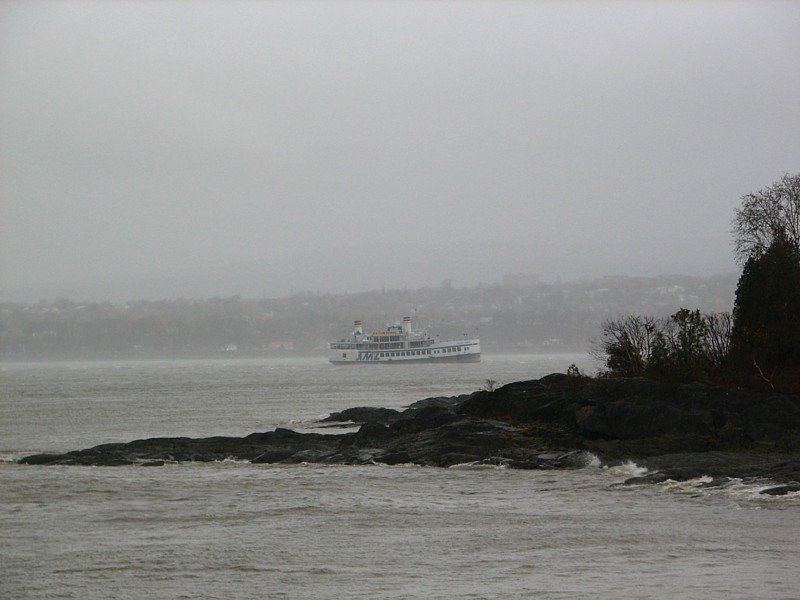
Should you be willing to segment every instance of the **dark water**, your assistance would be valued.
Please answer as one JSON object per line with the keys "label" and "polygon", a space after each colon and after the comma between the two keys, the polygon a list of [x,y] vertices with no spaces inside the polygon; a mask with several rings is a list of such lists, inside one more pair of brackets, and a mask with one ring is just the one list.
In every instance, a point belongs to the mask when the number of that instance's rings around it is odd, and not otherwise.
{"label": "dark water", "polygon": [[585,356],[487,357],[478,365],[367,366],[336,369],[319,360],[0,365],[0,510],[0,598],[14,598],[797,598],[800,587],[800,497],[766,498],[757,494],[759,487],[734,481],[724,488],[702,488],[702,480],[627,488],[611,486],[640,471],[634,464],[607,469],[593,462],[577,471],[541,472],[467,466],[446,469],[394,466],[251,465],[237,462],[167,465],[163,467],[29,467],[14,464],[11,459],[40,450],[66,450],[157,435],[237,435],[284,426],[311,429],[321,414],[355,405],[403,406],[423,397],[474,391],[490,378],[502,383],[565,369],[571,362],[591,366]]}

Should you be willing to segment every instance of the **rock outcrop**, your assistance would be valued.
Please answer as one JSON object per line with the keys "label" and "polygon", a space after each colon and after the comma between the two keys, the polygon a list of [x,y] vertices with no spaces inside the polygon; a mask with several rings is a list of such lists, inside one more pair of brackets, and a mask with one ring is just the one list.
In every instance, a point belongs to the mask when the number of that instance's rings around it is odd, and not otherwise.
{"label": "rock outcrop", "polygon": [[231,458],[261,463],[292,463],[305,462],[347,464],[383,463],[388,464],[411,463],[441,467],[464,463],[507,465],[516,468],[567,468],[583,466],[592,454],[607,463],[632,459],[651,470],[646,480],[685,479],[706,475],[714,477],[768,477],[785,485],[774,493],[793,491],[800,481],[800,396],[759,393],[701,383],[674,385],[646,379],[593,379],[555,374],[536,380],[513,383],[492,391],[480,391],[463,397],[422,399],[404,411],[369,407],[354,408],[331,415],[326,421],[360,423],[359,431],[335,434],[301,433],[283,429],[241,437],[185,438],[154,438],[122,444],[106,444],[85,450],[30,456],[20,460],[26,464],[113,465],[135,464],[156,466],[167,461],[211,461]]}

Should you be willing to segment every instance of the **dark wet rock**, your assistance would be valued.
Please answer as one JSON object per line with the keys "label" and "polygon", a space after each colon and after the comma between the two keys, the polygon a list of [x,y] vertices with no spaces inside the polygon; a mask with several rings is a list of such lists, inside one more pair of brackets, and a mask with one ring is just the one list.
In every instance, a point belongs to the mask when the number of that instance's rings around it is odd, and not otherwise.
{"label": "dark wet rock", "polygon": [[637,485],[661,483],[672,478],[668,475],[660,472],[656,472],[640,476],[629,478],[619,485],[631,486],[629,485]]}
{"label": "dark wet rock", "polygon": [[770,488],[761,491],[761,494],[769,495],[774,496],[780,496],[785,495],[789,493],[796,492],[800,492],[800,483],[794,483]]}
{"label": "dark wet rock", "polygon": [[614,432],[604,411],[593,405],[587,405],[576,410],[575,414],[576,424],[580,432],[587,437],[600,437],[610,439],[614,437]]}
{"label": "dark wet rock", "polygon": [[734,478],[746,480],[767,479],[777,482],[785,482],[800,481],[800,453],[780,454],[757,452],[710,451],[701,453],[688,453],[668,454],[643,459],[637,462],[645,468],[665,474],[671,479],[678,480],[694,479],[705,476],[716,479],[725,478]]}
{"label": "dark wet rock", "polygon": [[408,406],[408,409],[413,410],[425,408],[432,406],[454,410],[463,402],[473,394],[466,394],[452,397],[432,397],[417,401]]}
{"label": "dark wet rock", "polygon": [[400,414],[398,410],[378,407],[355,407],[339,412],[333,413],[321,421],[326,422],[349,422],[361,424],[368,423],[376,423],[387,424],[392,422],[397,419]]}
{"label": "dark wet rock", "polygon": [[389,426],[394,435],[434,429],[457,421],[464,420],[464,416],[458,415],[447,408],[433,405],[417,410],[406,410],[402,418],[395,421]]}
{"label": "dark wet rock", "polygon": [[388,465],[411,464],[412,462],[411,456],[407,452],[401,451],[394,452],[385,452],[381,457],[381,462]]}
{"label": "dark wet rock", "polygon": [[349,438],[343,441],[344,444],[358,447],[384,443],[392,437],[392,432],[389,426],[376,423],[368,423],[361,426],[357,432]]}
{"label": "dark wet rock", "polygon": [[60,461],[66,461],[70,459],[70,455],[66,454],[48,453],[41,454],[33,455],[22,458],[19,462],[23,464],[34,465],[42,465],[63,464],[65,463]]}
{"label": "dark wet rock", "polygon": [[753,392],[700,383],[679,386],[641,378],[617,379],[595,379],[575,383],[567,376],[549,376],[538,380],[513,383],[492,392],[477,392],[464,401],[457,410],[461,413],[487,418],[503,419],[514,423],[558,426],[576,435],[603,454],[637,455],[662,454],[681,448],[696,451],[768,447],[774,449],[800,449],[800,397]]}
{"label": "dark wet rock", "polygon": [[512,383],[495,390],[448,398],[427,398],[401,411],[371,407],[359,407],[336,413],[324,420],[362,423],[358,431],[338,434],[301,433],[281,428],[240,438],[157,438],[121,444],[106,444],[81,451],[31,456],[19,461],[30,465],[60,464],[93,465],[155,464],[166,461],[212,461],[230,458],[258,463],[279,463],[392,464],[411,463],[442,467],[465,463],[505,465],[514,468],[535,469],[576,468],[584,465],[589,451],[607,463],[631,459],[649,470],[649,475],[628,480],[632,483],[710,477],[766,478],[777,483],[800,482],[800,396],[758,393],[701,383],[673,385],[646,379],[587,379],[555,374],[535,380]]}

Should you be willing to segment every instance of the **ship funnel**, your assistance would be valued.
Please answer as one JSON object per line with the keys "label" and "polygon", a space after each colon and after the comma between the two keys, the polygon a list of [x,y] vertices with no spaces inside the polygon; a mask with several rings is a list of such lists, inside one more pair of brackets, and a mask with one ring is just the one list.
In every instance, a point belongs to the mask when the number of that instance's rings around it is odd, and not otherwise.
{"label": "ship funnel", "polygon": [[405,333],[411,333],[411,318],[409,317],[404,317],[403,322],[403,329]]}
{"label": "ship funnel", "polygon": [[363,330],[362,321],[360,320],[355,320],[354,323],[354,333],[357,335],[363,335]]}

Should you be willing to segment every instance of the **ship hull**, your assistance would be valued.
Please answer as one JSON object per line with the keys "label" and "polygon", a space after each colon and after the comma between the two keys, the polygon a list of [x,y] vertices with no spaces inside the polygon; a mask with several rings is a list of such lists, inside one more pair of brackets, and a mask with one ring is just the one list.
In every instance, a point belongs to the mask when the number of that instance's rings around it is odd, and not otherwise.
{"label": "ship hull", "polygon": [[481,359],[480,352],[470,354],[451,356],[411,357],[403,358],[390,358],[368,359],[363,358],[360,360],[356,358],[351,360],[330,358],[329,363],[336,365],[382,364],[422,364],[463,363],[478,363]]}
{"label": "ship hull", "polygon": [[407,364],[444,363],[469,363],[480,362],[480,341],[477,338],[435,343],[426,347],[410,348],[385,348],[368,344],[360,348],[344,347],[340,344],[333,344],[329,351],[329,361],[333,364],[339,365],[348,364]]}

